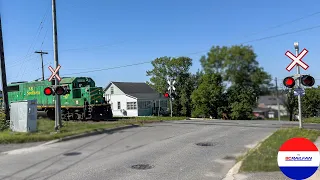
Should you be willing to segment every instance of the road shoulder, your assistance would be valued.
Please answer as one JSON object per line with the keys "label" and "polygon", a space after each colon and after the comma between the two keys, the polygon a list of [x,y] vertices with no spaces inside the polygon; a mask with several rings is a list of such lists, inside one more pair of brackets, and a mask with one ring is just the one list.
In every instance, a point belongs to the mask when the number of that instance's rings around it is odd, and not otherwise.
{"label": "road shoulder", "polygon": [[[258,148],[259,148],[264,141],[268,141],[272,138],[268,139],[270,136],[266,137],[261,143],[257,144],[257,146],[247,152],[235,166],[229,171],[224,180],[258,180],[256,179],[263,180],[268,180],[272,179],[283,180],[289,180],[281,171],[271,170],[268,172],[257,172],[257,170],[252,168],[252,172],[248,171],[250,172],[243,171],[243,169],[251,169],[247,167],[243,167],[243,162],[248,160],[246,158],[253,152],[258,151],[263,154],[263,152],[260,152]],[[320,171],[318,168],[318,171],[311,177],[307,179],[309,180],[320,180]],[[316,146],[320,149],[320,137],[319,135],[315,137],[315,141],[314,142]],[[261,161],[261,159],[258,160]],[[253,157],[248,157],[251,158]],[[271,167],[266,167],[269,168]]]}

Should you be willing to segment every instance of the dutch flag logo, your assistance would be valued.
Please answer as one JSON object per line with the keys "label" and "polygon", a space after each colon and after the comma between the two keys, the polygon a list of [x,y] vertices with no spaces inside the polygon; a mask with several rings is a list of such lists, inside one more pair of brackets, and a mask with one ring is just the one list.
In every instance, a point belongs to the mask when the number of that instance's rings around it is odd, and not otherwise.
{"label": "dutch flag logo", "polygon": [[320,154],[315,144],[311,141],[305,138],[293,138],[286,141],[280,148],[278,152],[278,157],[277,159],[280,170],[289,178],[297,180],[301,180],[306,179],[312,176],[318,169],[320,162]]}

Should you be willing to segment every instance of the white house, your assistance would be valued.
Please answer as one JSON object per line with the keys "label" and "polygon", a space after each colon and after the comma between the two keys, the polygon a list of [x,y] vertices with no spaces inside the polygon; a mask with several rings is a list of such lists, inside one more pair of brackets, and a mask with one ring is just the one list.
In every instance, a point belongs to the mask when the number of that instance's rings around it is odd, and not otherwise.
{"label": "white house", "polygon": [[147,116],[156,115],[160,114],[167,113],[168,104],[168,100],[161,94],[152,89],[147,83],[125,82],[110,82],[106,88],[104,93],[105,99],[111,103],[112,110],[114,116]]}

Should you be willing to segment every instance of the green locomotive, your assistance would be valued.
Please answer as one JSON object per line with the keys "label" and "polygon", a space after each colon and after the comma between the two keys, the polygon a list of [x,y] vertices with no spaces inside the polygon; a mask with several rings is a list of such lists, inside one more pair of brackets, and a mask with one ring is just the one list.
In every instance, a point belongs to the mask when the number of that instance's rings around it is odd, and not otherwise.
{"label": "green locomotive", "polygon": [[[92,120],[111,119],[113,116],[111,106],[108,102],[106,102],[103,96],[103,91],[102,87],[96,87],[94,80],[88,77],[63,77],[59,84],[61,86],[67,87],[68,89],[67,93],[61,96],[61,102],[62,120]],[[48,96],[44,94],[44,89],[47,87],[53,87],[55,83],[54,78],[50,83],[48,80],[40,81],[22,82],[18,82],[12,83],[8,85],[8,96],[9,104],[12,102],[24,100],[30,100],[37,99],[37,106],[39,111],[45,111],[50,119],[55,119],[55,96],[51,95]]]}

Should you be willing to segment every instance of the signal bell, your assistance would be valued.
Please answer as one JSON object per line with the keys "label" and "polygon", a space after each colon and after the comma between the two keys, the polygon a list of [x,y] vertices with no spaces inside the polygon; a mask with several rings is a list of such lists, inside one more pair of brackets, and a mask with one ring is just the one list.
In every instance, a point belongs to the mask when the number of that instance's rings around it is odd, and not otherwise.
{"label": "signal bell", "polygon": [[291,88],[295,86],[295,79],[291,77],[287,77],[283,80],[283,84],[288,88]]}
{"label": "signal bell", "polygon": [[301,83],[305,86],[311,87],[312,86],[315,84],[315,79],[311,76],[307,75],[303,75],[301,78]]}

